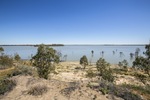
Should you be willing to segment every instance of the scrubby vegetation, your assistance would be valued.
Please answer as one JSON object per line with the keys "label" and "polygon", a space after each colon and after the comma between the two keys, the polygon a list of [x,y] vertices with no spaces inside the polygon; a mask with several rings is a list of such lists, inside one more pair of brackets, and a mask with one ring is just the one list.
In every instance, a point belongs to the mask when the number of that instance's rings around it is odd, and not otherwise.
{"label": "scrubby vegetation", "polygon": [[31,87],[30,90],[27,91],[28,94],[35,96],[42,95],[48,91],[48,87],[44,85],[36,85],[38,86]]}
{"label": "scrubby vegetation", "polygon": [[0,53],[4,51],[4,50],[1,46],[0,49]]}
{"label": "scrubby vegetation", "polygon": [[[75,64],[70,65],[66,65],[64,69],[60,67],[64,67],[60,65],[62,64],[59,65],[59,57],[61,57],[59,53],[55,50],[46,46],[42,44],[38,48],[36,55],[32,57],[31,62],[31,66],[28,62],[21,60],[21,57],[17,54],[13,57],[3,54],[0,55],[0,95],[2,95],[9,91],[13,89],[13,88],[16,84],[16,82],[10,79],[10,77],[18,75],[25,75],[38,76],[41,78],[49,79],[49,74],[53,73],[52,72],[56,73],[56,71],[59,77],[59,73],[63,73],[63,69],[66,73],[63,75],[69,75],[68,73],[68,72],[72,71],[71,75],[75,75],[79,76],[78,82],[82,80],[81,85],[82,87],[83,83],[84,79],[89,81],[88,82],[90,83],[84,83],[85,84],[89,84],[86,86],[88,86],[94,91],[100,92],[104,95],[106,94],[115,96],[123,98],[125,100],[142,100],[144,96],[144,98],[148,99],[149,97],[150,91],[150,85],[149,80],[150,82],[149,74],[150,66],[150,45],[148,45],[144,48],[146,48],[145,57],[140,57],[139,54],[140,50],[137,49],[138,52],[135,60],[133,63],[133,68],[128,67],[128,63],[126,59],[120,62],[119,63],[115,68],[111,67],[111,66],[105,59],[101,58],[97,60],[96,64],[92,64],[91,66],[88,66],[88,61],[87,57],[85,55],[81,57],[80,62],[81,65],[76,66]],[[35,96],[42,95],[48,91],[48,87],[45,85],[35,85],[37,86],[32,86],[28,91],[27,89],[27,94]],[[64,88],[59,91],[61,94],[70,97],[71,93],[82,88],[77,85],[71,85],[69,86]],[[132,84],[126,83],[117,85],[119,84],[116,83],[116,79],[121,77],[122,78],[126,76],[130,76],[131,79],[136,79],[141,85]],[[74,79],[67,76],[66,79],[69,78],[71,82]],[[0,48],[0,52],[3,52],[4,50]],[[85,70],[81,70],[83,65],[84,69]],[[97,98],[95,94],[93,98]],[[92,56],[93,55],[95,51],[92,52]],[[86,68],[87,65],[88,67]],[[94,84],[91,83],[93,82]]]}
{"label": "scrubby vegetation", "polygon": [[1,55],[0,58],[0,69],[4,69],[9,68],[13,66],[13,58],[7,55]]}
{"label": "scrubby vegetation", "polygon": [[118,86],[110,82],[103,80],[98,83],[100,84],[96,86],[90,85],[91,88],[97,91],[101,91],[104,95],[107,94],[109,94],[117,96],[123,98],[125,100],[142,100],[142,99],[139,95],[132,93],[129,89],[124,86]]}
{"label": "scrubby vegetation", "polygon": [[15,85],[16,87],[16,82],[13,80],[8,79],[6,78],[7,79],[3,78],[5,79],[0,79],[0,95],[2,95],[6,93],[7,92],[11,91],[14,87]]}
{"label": "scrubby vegetation", "polygon": [[124,59],[124,60],[118,63],[118,64],[123,70],[127,71],[128,64],[127,60]]}
{"label": "scrubby vegetation", "polygon": [[114,78],[112,70],[110,68],[110,64],[105,61],[105,59],[101,58],[96,62],[96,66],[100,76],[102,76],[102,78],[108,81],[113,82],[114,80]]}
{"label": "scrubby vegetation", "polygon": [[43,78],[48,79],[48,75],[55,70],[55,65],[53,64],[58,63],[59,63],[59,57],[56,53],[56,52],[57,51],[52,48],[48,48],[50,47],[43,45],[45,44],[41,44],[38,48],[37,54],[36,55],[32,57],[33,63],[34,66],[37,67],[38,72],[39,76],[39,77]]}
{"label": "scrubby vegetation", "polygon": [[88,64],[88,60],[86,56],[84,55],[85,56],[81,57],[80,62],[80,64],[84,66],[84,70]]}
{"label": "scrubby vegetation", "polygon": [[133,66],[134,68],[138,68],[145,71],[145,73],[149,75],[150,77],[150,44],[145,46],[146,52],[144,52],[144,53],[146,57],[136,57],[135,61],[133,62]]}
{"label": "scrubby vegetation", "polygon": [[23,75],[28,75],[37,76],[37,73],[36,68],[30,66],[20,65],[18,66],[16,66],[14,70],[13,69],[12,73],[8,74],[10,76]]}
{"label": "scrubby vegetation", "polygon": [[15,60],[17,61],[21,60],[21,56],[20,58],[19,54],[16,53],[14,57]]}

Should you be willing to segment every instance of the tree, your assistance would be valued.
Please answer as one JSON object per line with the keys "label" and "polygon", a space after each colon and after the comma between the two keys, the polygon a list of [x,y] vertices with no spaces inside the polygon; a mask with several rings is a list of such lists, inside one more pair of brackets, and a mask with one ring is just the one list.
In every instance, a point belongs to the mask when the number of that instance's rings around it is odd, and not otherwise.
{"label": "tree", "polygon": [[91,54],[90,64],[91,66],[93,55],[94,57],[94,51],[92,49]]}
{"label": "tree", "polygon": [[108,81],[113,82],[114,80],[114,76],[112,75],[113,73],[111,69],[110,68],[110,64],[105,61],[105,59],[101,58],[96,62],[96,66],[98,71],[100,75],[100,77],[101,75],[103,79]]}
{"label": "tree", "polygon": [[135,53],[135,57],[138,57],[139,55],[140,49],[138,48],[136,48]]}
{"label": "tree", "polygon": [[3,52],[4,51],[3,47],[0,47],[0,52]]}
{"label": "tree", "polygon": [[84,55],[85,56],[81,57],[80,62],[80,64],[84,66],[84,70],[85,68],[88,64],[88,60],[86,56]]}
{"label": "tree", "polygon": [[12,58],[7,55],[4,55],[0,56],[0,69],[2,69],[5,68],[3,69],[10,67],[14,66],[13,65],[13,58]]}
{"label": "tree", "polygon": [[18,61],[22,58],[18,55],[20,54],[15,54],[14,58],[17,62]]}
{"label": "tree", "polygon": [[123,67],[123,69],[127,71],[128,64],[127,60],[124,59],[123,61],[119,62],[119,64],[117,64],[121,67]]}
{"label": "tree", "polygon": [[147,73],[150,77],[150,44],[149,44],[145,46],[146,52],[144,52],[144,53],[146,57],[141,57],[143,56],[139,57],[136,57],[135,62],[134,60],[133,65],[134,69],[136,67],[145,71],[145,73]]}
{"label": "tree", "polygon": [[0,48],[0,52],[1,54],[4,50],[1,46]]}
{"label": "tree", "polygon": [[96,63],[97,70],[101,73],[100,74],[104,73],[105,70],[109,68],[109,63],[108,63],[104,60],[106,59],[100,58]]}
{"label": "tree", "polygon": [[59,57],[56,53],[56,52],[57,51],[52,48],[48,48],[50,47],[43,45],[45,44],[41,44],[38,48],[36,55],[32,57],[33,63],[33,65],[37,67],[38,73],[40,78],[41,77],[46,79],[48,78],[48,74],[52,72],[52,70],[53,72],[55,68],[54,65],[55,63],[59,63]]}

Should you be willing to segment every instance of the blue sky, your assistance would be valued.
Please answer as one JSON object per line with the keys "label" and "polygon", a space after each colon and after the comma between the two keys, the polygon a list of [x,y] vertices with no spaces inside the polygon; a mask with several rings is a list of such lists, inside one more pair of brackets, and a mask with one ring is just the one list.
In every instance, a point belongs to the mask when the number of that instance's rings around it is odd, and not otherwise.
{"label": "blue sky", "polygon": [[49,44],[53,43],[70,44],[144,44],[149,42],[150,38],[150,0],[0,0],[0,44],[37,44],[42,43]]}

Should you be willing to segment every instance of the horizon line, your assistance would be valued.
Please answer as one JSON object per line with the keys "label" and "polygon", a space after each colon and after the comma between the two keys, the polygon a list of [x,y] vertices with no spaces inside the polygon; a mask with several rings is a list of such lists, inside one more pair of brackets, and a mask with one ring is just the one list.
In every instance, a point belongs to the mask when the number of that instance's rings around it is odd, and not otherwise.
{"label": "horizon line", "polygon": [[70,46],[68,45],[72,46],[71,45],[75,46],[86,45],[95,45],[108,46],[129,46],[127,45],[131,46],[129,45],[134,46],[143,46],[148,44],[48,44],[40,43],[38,44],[0,44],[0,46],[36,46],[42,44],[52,46],[63,46],[67,45]]}

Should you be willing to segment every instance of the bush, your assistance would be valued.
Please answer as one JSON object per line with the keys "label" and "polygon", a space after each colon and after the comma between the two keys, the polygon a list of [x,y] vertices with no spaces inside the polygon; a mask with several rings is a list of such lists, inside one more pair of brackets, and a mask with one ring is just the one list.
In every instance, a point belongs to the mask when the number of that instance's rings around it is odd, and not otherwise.
{"label": "bush", "polygon": [[109,63],[106,62],[105,59],[100,58],[96,63],[96,66],[98,71],[100,75],[100,77],[101,75],[103,79],[108,81],[113,82],[114,80],[113,72],[112,71],[109,67],[110,66]]}
{"label": "bush", "polygon": [[146,52],[144,52],[145,56],[146,57],[140,57],[138,55],[133,63],[133,67],[135,68],[136,67],[145,71],[145,73],[147,73],[150,77],[150,44],[149,44],[145,46]]}
{"label": "bush", "polygon": [[43,45],[45,44],[41,44],[38,48],[37,54],[36,55],[32,57],[31,61],[33,61],[33,65],[37,67],[37,72],[38,70],[39,77],[43,78],[48,79],[48,75],[52,72],[54,72],[55,68],[54,63],[59,63],[59,56],[55,53],[57,53],[56,50],[52,49],[54,48],[48,48],[50,47]]}
{"label": "bush", "polygon": [[87,72],[86,76],[90,78],[95,77],[97,75],[90,69],[88,70],[87,70],[86,74]]}
{"label": "bush", "polygon": [[124,70],[127,71],[128,64],[127,60],[124,59],[124,60],[118,63],[118,66],[123,67]]}
{"label": "bush", "polygon": [[18,55],[20,54],[15,54],[14,58],[17,62],[18,61],[22,58]]}
{"label": "bush", "polygon": [[100,74],[105,73],[103,72],[109,68],[109,63],[106,62],[105,59],[101,58],[96,62],[97,71],[98,70]]}
{"label": "bush", "polygon": [[0,49],[0,53],[4,51],[4,50],[1,46]]}
{"label": "bush", "polygon": [[11,91],[14,87],[15,85],[16,87],[16,82],[13,80],[5,79],[1,79],[0,82],[0,95],[2,95],[9,91]]}
{"label": "bush", "polygon": [[13,66],[13,58],[12,58],[7,55],[3,55],[1,56],[0,57],[0,69],[3,69],[8,68]]}
{"label": "bush", "polygon": [[146,80],[147,77],[143,74],[137,73],[136,73],[133,75],[141,81],[141,82],[145,84]]}
{"label": "bush", "polygon": [[37,71],[36,73],[36,69],[30,66],[26,66],[20,65],[22,66],[17,66],[14,70],[10,75],[12,76],[21,75],[19,74],[24,75],[36,75]]}
{"label": "bush", "polygon": [[85,56],[81,57],[80,62],[80,64],[84,66],[84,70],[85,68],[88,64],[88,60],[86,56],[84,55]]}
{"label": "bush", "polygon": [[30,95],[36,96],[41,95],[47,92],[48,91],[48,87],[44,85],[36,85],[38,86],[30,87],[32,88],[28,91],[26,92]]}
{"label": "bush", "polygon": [[142,98],[140,96],[133,93],[127,88],[129,87],[121,86],[116,86],[115,84],[105,81],[101,81],[99,86],[99,90],[105,95],[106,94],[112,94],[122,98],[125,100],[142,100]]}
{"label": "bush", "polygon": [[113,82],[114,80],[114,78],[113,73],[111,69],[107,69],[109,70],[105,70],[103,74],[102,72],[102,77],[105,81],[106,80],[110,82]]}

